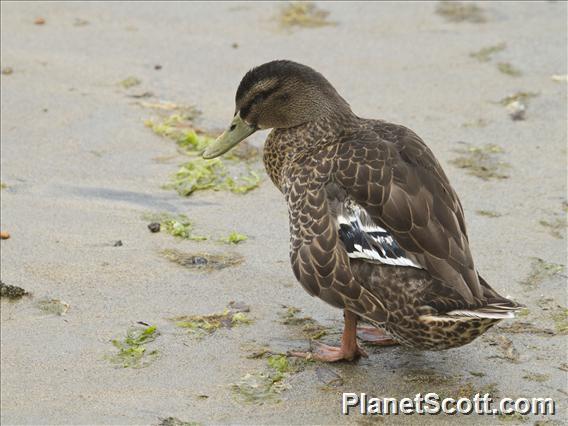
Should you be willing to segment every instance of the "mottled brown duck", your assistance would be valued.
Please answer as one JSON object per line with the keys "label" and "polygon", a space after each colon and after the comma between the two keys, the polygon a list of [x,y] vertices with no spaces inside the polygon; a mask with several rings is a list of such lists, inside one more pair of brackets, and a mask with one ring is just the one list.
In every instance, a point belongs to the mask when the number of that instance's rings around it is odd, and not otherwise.
{"label": "mottled brown duck", "polygon": [[462,206],[444,171],[432,152],[413,131],[403,126],[380,120],[364,119],[354,114],[349,105],[322,75],[309,67],[291,61],[277,60],[255,67],[244,76],[237,90],[235,115],[229,128],[203,152],[204,158],[213,158],[221,155],[259,129],[272,129],[265,143],[264,162],[268,175],[287,200],[290,229],[290,257],[295,276],[307,292],[344,311],[345,325],[340,347],[320,345],[311,353],[298,352],[294,354],[324,361],[351,360],[366,353],[357,344],[357,322],[362,320],[374,326],[358,330],[361,338],[384,345],[396,343],[424,350],[442,350],[467,344],[501,320],[512,317],[520,305],[500,295],[478,274],[470,250]]}

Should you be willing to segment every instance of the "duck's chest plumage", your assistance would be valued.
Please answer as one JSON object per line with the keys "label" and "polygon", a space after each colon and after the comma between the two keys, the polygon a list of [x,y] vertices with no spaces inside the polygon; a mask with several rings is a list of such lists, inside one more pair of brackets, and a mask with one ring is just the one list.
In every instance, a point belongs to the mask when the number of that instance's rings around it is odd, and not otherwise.
{"label": "duck's chest plumage", "polygon": [[339,142],[340,126],[348,119],[340,117],[333,118],[325,118],[309,122],[301,126],[285,129],[275,129],[271,131],[265,143],[263,159],[266,170],[273,183],[281,192],[286,193],[284,186],[286,178],[285,174],[300,173],[305,174],[306,184],[310,178],[308,174],[316,171],[317,161],[333,162],[335,158],[335,148]]}

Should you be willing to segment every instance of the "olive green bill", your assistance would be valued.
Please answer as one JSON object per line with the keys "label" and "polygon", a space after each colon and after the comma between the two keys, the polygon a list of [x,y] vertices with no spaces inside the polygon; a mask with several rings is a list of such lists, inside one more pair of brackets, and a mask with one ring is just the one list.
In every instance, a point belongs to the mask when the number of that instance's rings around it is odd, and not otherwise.
{"label": "olive green bill", "polygon": [[203,159],[212,159],[223,154],[229,150],[257,130],[256,127],[248,124],[241,118],[239,112],[232,121],[228,129],[227,129],[212,143],[206,148],[202,155]]}

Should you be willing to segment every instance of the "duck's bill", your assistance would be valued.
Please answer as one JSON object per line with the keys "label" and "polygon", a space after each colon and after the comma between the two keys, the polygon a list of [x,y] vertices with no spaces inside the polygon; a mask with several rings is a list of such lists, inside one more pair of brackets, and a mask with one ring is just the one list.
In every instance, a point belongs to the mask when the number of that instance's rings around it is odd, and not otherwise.
{"label": "duck's bill", "polygon": [[203,158],[208,159],[213,159],[227,152],[233,147],[256,131],[256,127],[250,125],[243,120],[241,118],[239,114],[237,114],[232,121],[228,129],[227,129],[212,143],[206,148],[202,155]]}

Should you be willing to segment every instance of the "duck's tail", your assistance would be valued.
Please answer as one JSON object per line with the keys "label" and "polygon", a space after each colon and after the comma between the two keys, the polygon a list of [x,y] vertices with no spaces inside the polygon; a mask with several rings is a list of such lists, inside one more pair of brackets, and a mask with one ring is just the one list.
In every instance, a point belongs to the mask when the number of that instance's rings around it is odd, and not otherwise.
{"label": "duck's tail", "polygon": [[445,315],[452,317],[457,317],[464,318],[462,317],[475,318],[502,319],[510,319],[515,317],[515,312],[523,307],[519,305],[515,306],[498,304],[491,304],[483,307],[472,310],[456,310],[448,312]]}
{"label": "duck's tail", "polygon": [[461,309],[448,312],[445,314],[452,317],[466,317],[477,318],[500,319],[509,319],[515,317],[515,312],[523,308],[523,305],[499,295],[496,291],[492,289],[486,281],[479,275],[479,279],[483,289],[487,304],[481,307],[473,309]]}

